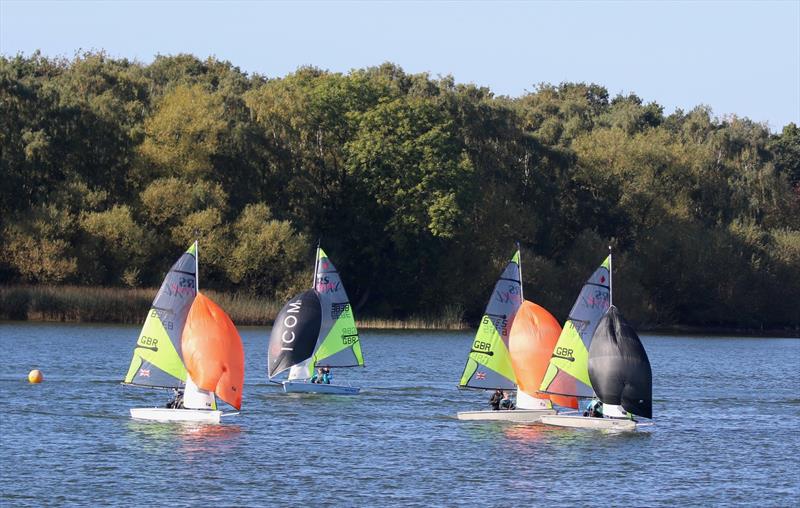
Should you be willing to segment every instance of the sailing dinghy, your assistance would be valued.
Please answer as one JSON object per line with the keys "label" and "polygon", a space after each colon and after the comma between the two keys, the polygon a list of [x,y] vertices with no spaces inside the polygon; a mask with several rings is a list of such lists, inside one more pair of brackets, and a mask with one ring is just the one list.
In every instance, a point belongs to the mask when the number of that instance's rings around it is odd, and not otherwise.
{"label": "sailing dinghy", "polygon": [[518,249],[498,280],[474,340],[459,386],[467,388],[517,390],[516,410],[487,410],[458,412],[457,417],[461,420],[497,420],[524,423],[536,423],[544,415],[556,414],[551,402],[570,407],[577,407],[577,399],[555,396],[538,393],[538,388],[547,368],[549,359],[561,329],[556,319],[544,308],[523,298],[521,278],[520,253]]}
{"label": "sailing dinghy", "polygon": [[[554,353],[551,368],[558,371],[543,382],[543,389],[558,391],[557,380],[559,375],[566,374],[576,380],[581,396],[590,389],[603,404],[603,418],[574,415],[554,415],[541,418],[543,424],[565,427],[616,430],[635,430],[637,425],[632,414],[652,419],[652,373],[648,357],[637,334],[613,304],[611,277],[611,255],[602,266],[608,267],[607,308],[597,324],[579,331],[579,338],[574,331]],[[588,345],[588,350],[579,348],[584,344],[583,335],[590,327],[592,332]],[[599,289],[594,295],[598,301],[603,302],[602,280],[597,280]],[[571,346],[575,347],[569,354],[575,359],[571,364],[565,363],[565,353]],[[591,310],[590,306],[584,306],[584,311]],[[597,271],[589,282],[597,276]],[[574,307],[570,320],[575,312]]]}
{"label": "sailing dinghy", "polygon": [[224,414],[217,408],[216,396],[238,410],[241,406],[244,371],[244,354],[241,340],[235,327],[225,312],[211,300],[197,291],[197,262],[198,246],[196,241],[171,268],[153,302],[138,339],[124,384],[156,388],[183,390],[183,408],[131,408],[130,413],[133,418],[146,420],[218,423]]}
{"label": "sailing dinghy", "polygon": [[351,306],[339,275],[326,253],[317,246],[313,288],[291,298],[277,315],[271,332],[268,353],[268,375],[271,380],[289,368],[289,376],[282,383],[285,393],[315,393],[345,395],[356,395],[361,389],[348,385],[311,382],[316,369],[364,366],[360,342]]}

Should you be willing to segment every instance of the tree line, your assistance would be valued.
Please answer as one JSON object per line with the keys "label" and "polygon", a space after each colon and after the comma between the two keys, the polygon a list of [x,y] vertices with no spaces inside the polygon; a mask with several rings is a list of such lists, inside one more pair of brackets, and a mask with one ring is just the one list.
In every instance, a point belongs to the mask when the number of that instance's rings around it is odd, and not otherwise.
{"label": "tree line", "polygon": [[582,283],[606,256],[608,244],[615,248],[615,302],[638,324],[754,328],[800,327],[800,129],[791,123],[775,134],[745,117],[716,118],[706,106],[665,115],[663,107],[632,94],[612,96],[604,86],[583,83],[541,84],[519,98],[497,96],[487,88],[423,74],[409,74],[391,63],[341,74],[306,66],[280,79],[245,73],[229,62],[186,55],[158,56],[149,65],[92,51],[67,60],[35,54],[0,57],[0,281],[4,284],[90,285],[156,287],[174,259],[199,235],[202,285],[281,300],[310,284],[314,248],[319,240],[339,270],[357,313],[394,318],[455,313],[470,321],[479,317],[501,268],[521,243],[525,295],[564,320]]}

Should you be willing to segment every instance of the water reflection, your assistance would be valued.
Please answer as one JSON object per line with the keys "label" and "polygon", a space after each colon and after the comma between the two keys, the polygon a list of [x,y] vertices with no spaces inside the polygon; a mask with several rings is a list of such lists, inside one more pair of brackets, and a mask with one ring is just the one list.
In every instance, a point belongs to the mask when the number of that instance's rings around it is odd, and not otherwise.
{"label": "water reflection", "polygon": [[507,438],[524,442],[537,441],[541,441],[547,437],[547,430],[544,426],[536,424],[529,425],[516,425],[505,428],[503,432]]}
{"label": "water reflection", "polygon": [[163,452],[165,447],[171,448],[176,447],[181,452],[189,455],[198,452],[205,454],[224,453],[231,449],[242,432],[242,428],[238,425],[228,424],[220,425],[172,422],[149,422],[130,420],[127,424],[129,433],[139,446],[145,451],[155,453]]}

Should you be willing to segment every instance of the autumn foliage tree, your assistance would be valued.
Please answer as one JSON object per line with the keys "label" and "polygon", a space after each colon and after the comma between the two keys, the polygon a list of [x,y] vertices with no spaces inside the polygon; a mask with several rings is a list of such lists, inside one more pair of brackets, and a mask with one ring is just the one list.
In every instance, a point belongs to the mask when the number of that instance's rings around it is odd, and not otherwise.
{"label": "autumn foliage tree", "polygon": [[800,159],[800,129],[791,123],[776,133],[744,117],[716,118],[705,105],[665,115],[663,107],[632,94],[612,96],[601,85],[580,83],[542,84],[519,98],[495,97],[490,89],[407,72],[390,63],[340,74],[305,66],[279,79],[247,74],[228,62],[185,55],[159,56],[149,65],[97,53],[84,53],[70,60],[31,55],[0,58],[0,283],[156,286],[176,255],[199,236],[204,286],[282,299],[309,284],[314,246],[319,239],[336,263],[359,314],[389,317],[456,312],[473,324],[482,311],[496,276],[519,240],[522,245],[525,295],[564,319],[583,280],[605,256],[609,243],[617,250],[616,299],[639,324],[744,327],[797,327],[800,323]]}

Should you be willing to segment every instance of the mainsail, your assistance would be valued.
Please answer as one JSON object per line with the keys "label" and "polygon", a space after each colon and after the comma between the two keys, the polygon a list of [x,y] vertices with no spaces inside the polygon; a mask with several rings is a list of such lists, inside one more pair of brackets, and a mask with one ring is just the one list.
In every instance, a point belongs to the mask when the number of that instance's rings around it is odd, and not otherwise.
{"label": "mainsail", "polygon": [[464,387],[488,389],[516,389],[516,380],[509,353],[509,332],[513,321],[522,301],[522,291],[520,273],[520,252],[518,250],[507,265],[497,282],[472,345],[459,385]]}
{"label": "mainsail", "polygon": [[202,390],[215,393],[218,397],[237,409],[241,408],[244,373],[244,354],[242,342],[237,330],[228,315],[218,305],[201,293],[198,293],[190,310],[182,336],[182,348],[185,364],[191,380]]}
{"label": "mainsail", "polygon": [[[549,400],[561,406],[578,408],[577,398],[544,394],[538,391],[543,378],[548,367],[551,356],[562,329],[555,317],[544,308],[532,302],[525,300],[518,310],[513,322],[509,338],[509,352],[518,387],[517,402],[517,408],[525,408],[528,397]],[[529,405],[539,407],[545,407],[550,404],[537,403],[531,400]]]}
{"label": "mainsail", "polygon": [[648,357],[637,334],[619,312],[615,306],[611,306],[598,325],[589,350],[588,373],[593,387],[599,399],[606,405],[622,406],[626,411],[647,418],[652,418],[652,372]]}
{"label": "mainsail", "polygon": [[277,315],[270,337],[269,350],[268,372],[270,379],[292,366],[291,378],[309,379],[315,367],[351,367],[364,365],[360,342],[351,306],[336,268],[322,249],[318,247],[315,267],[314,288],[292,298]]}
{"label": "mainsail", "polygon": [[552,354],[547,371],[539,389],[544,393],[586,398],[594,396],[588,373],[588,353],[594,332],[600,320],[609,307],[609,299],[610,255],[585,283],[571,311]]}
{"label": "mainsail", "polygon": [[318,247],[315,275],[315,290],[319,298],[322,310],[321,330],[319,335],[320,339],[313,355],[309,373],[315,366],[334,367],[346,367],[363,366],[364,362],[357,330],[350,302],[335,267],[323,250]]}
{"label": "mainsail", "polygon": [[124,383],[155,387],[177,388],[182,386],[186,378],[186,370],[182,361],[181,346],[181,335],[187,316],[196,296],[196,261],[197,247],[196,242],[176,261],[166,276],[148,314],[139,336]]}

